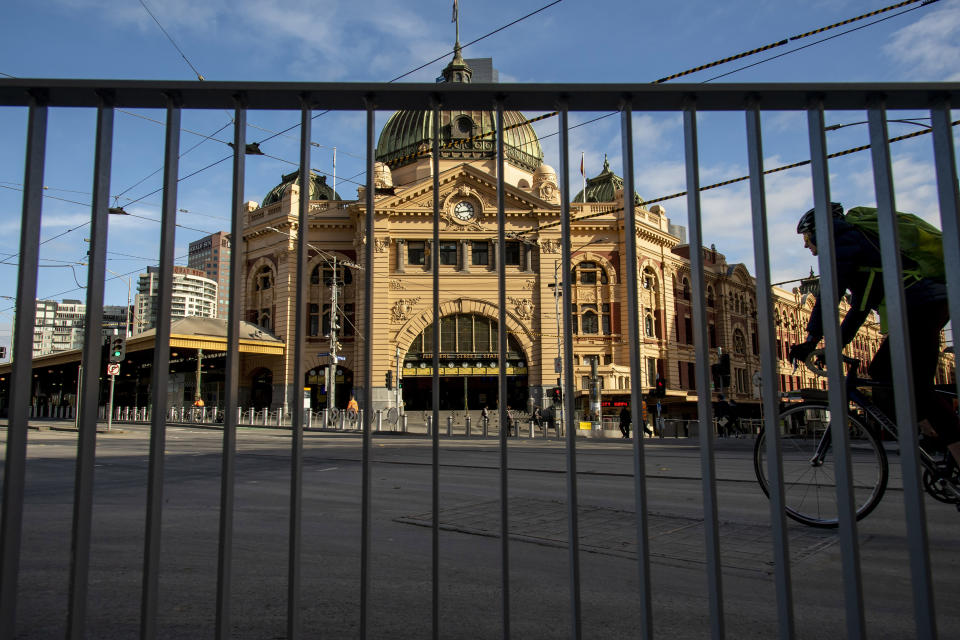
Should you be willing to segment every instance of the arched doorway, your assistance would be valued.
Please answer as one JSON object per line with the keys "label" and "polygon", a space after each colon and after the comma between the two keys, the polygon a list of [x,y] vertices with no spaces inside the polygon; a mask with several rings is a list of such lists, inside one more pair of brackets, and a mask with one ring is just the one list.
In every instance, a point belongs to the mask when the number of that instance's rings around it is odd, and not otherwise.
{"label": "arched doorway", "polygon": [[[328,406],[327,392],[328,388],[327,384],[328,366],[318,366],[304,373],[304,387],[310,389],[311,407],[312,411],[318,411]],[[339,408],[346,408],[351,393],[353,389],[354,377],[352,370],[338,366],[335,381],[335,406]]]}
{"label": "arched doorway", "polygon": [[[486,406],[492,408],[498,406],[499,349],[497,321],[479,314],[455,314],[440,318],[440,372],[439,404],[442,410],[479,410]],[[432,362],[434,346],[433,326],[429,325],[413,341],[404,357],[402,375],[404,404],[407,410],[426,410],[432,408]],[[508,383],[507,404],[510,408],[521,409],[526,407],[528,392],[527,358],[517,338],[507,334],[507,369]]]}
{"label": "arched doorway", "polygon": [[273,385],[273,376],[271,370],[264,368],[255,370],[251,377],[251,406],[256,409],[268,408],[272,405]]}

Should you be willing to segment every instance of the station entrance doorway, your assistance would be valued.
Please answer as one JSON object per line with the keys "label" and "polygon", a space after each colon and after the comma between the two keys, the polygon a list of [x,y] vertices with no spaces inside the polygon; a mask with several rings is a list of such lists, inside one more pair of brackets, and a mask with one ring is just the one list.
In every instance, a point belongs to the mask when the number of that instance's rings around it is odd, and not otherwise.
{"label": "station entrance doorway", "polygon": [[[439,382],[439,404],[441,410],[480,410],[485,407],[493,409],[498,406],[499,355],[497,325],[495,320],[475,314],[458,314],[441,318]],[[428,326],[412,343],[405,356],[401,373],[403,401],[407,411],[432,409],[432,390],[433,326]],[[506,403],[509,408],[523,410],[526,406],[528,394],[527,358],[515,337],[508,335],[506,373],[508,378]]]}

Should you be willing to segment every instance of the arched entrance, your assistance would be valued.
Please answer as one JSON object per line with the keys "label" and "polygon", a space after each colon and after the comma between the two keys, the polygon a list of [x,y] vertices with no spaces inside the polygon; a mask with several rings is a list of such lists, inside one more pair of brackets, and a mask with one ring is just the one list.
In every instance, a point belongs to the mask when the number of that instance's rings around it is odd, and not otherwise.
{"label": "arched entrance", "polygon": [[251,406],[256,409],[268,408],[272,405],[273,385],[273,378],[272,371],[266,368],[262,368],[254,371],[251,377]]}
{"label": "arched entrance", "polygon": [[[442,410],[479,410],[486,406],[492,408],[498,405],[499,348],[498,343],[498,325],[495,320],[479,314],[453,314],[440,319],[440,338],[439,403]],[[432,362],[434,346],[433,326],[429,325],[412,342],[404,358],[402,374],[404,403],[407,410],[427,410],[432,408]],[[526,408],[528,393],[527,357],[517,339],[508,333],[507,340],[507,366],[508,386],[507,405],[513,409]]]}
{"label": "arched entrance", "polygon": [[[328,366],[318,366],[304,373],[304,386],[310,389],[311,407],[312,411],[318,411],[328,406],[327,392],[328,388],[327,382]],[[353,387],[354,377],[352,370],[338,366],[335,381],[335,406],[339,408],[346,408]]]}

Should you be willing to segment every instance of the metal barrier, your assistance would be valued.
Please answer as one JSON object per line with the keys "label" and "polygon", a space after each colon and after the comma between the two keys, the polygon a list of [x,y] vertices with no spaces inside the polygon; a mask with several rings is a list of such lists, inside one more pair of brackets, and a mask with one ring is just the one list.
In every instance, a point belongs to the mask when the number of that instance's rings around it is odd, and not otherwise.
{"label": "metal barrier", "polygon": [[[96,108],[96,139],[86,337],[82,354],[81,406],[69,591],[70,637],[84,636],[91,536],[98,383],[100,341],[114,109],[151,108],[166,110],[159,298],[150,397],[166,398],[169,383],[171,294],[181,113],[183,109],[226,109],[234,111],[232,212],[242,210],[247,109],[287,109],[301,104],[301,184],[308,184],[311,110],[359,110],[366,114],[366,150],[373,153],[375,109],[434,110],[433,123],[439,123],[438,109],[495,109],[497,131],[504,131],[504,110],[557,111],[559,120],[560,254],[563,318],[571,316],[570,111],[619,112],[623,145],[623,202],[634,203],[634,109],[681,114],[684,134],[689,246],[703,247],[698,150],[698,112],[741,112],[745,117],[758,300],[757,322],[762,370],[777,371],[760,119],[761,110],[807,112],[817,229],[830,228],[829,185],[824,110],[867,113],[877,201],[881,214],[881,241],[892,343],[907,345],[886,123],[886,109],[930,110],[952,318],[960,318],[960,240],[955,155],[949,108],[960,103],[960,84],[901,85],[526,85],[266,84],[130,81],[30,80],[0,79],[0,106],[27,110],[24,189],[13,354],[31,353],[39,255],[44,159],[49,108]],[[12,365],[3,503],[0,627],[15,635],[26,454],[32,368],[30,358],[16,358]],[[229,635],[234,496],[239,362],[239,276],[230,283],[230,320],[227,340],[223,458],[216,623],[219,636]],[[141,634],[156,636],[164,475],[165,418],[184,423],[188,418],[184,407],[152,414],[144,550]],[[904,498],[918,637],[935,637],[934,598],[914,434],[902,428]],[[773,569],[781,638],[793,637],[792,576],[782,498],[775,375],[764,375],[762,392],[772,484],[770,511],[774,549]],[[724,637],[724,605],[718,524],[714,433],[704,429],[700,436],[708,611],[713,638]],[[839,534],[848,637],[865,637],[857,528],[851,505],[845,429],[836,429],[841,508]],[[565,429],[567,506],[570,636],[581,636],[576,428]],[[643,437],[634,439],[635,466],[637,581],[644,637],[652,636],[653,622]],[[497,215],[499,398],[507,397],[504,139],[497,137]],[[370,426],[361,419],[362,447],[360,566],[360,636],[365,637],[370,616],[370,532],[371,484]],[[710,378],[703,251],[690,254],[696,389],[710,389]],[[499,428],[501,612],[507,637],[511,613],[510,516],[508,509],[508,428]],[[304,411],[301,403],[293,402],[289,566],[298,568],[304,549],[300,539]],[[845,425],[837,309],[824,304],[832,415]],[[629,366],[634,380],[641,380],[637,268],[626,269]],[[897,421],[907,425],[915,413],[907,352],[900,346],[893,352]],[[373,407],[372,352],[379,337],[371,332],[372,313],[366,313],[363,328],[363,407]],[[562,350],[564,415],[574,416],[573,336],[564,325]],[[826,297],[837,300],[832,238],[819,244],[821,284]],[[302,597],[297,572],[291,571],[288,615],[290,636],[299,636]],[[374,194],[373,157],[368,157],[365,191],[367,238],[373,238]],[[363,247],[365,309],[372,309],[374,241]],[[438,511],[438,429],[432,417],[426,421],[433,448],[433,506]],[[300,324],[288,349],[295,354],[294,371],[304,371],[305,328]],[[249,410],[250,423],[281,425],[284,415]],[[710,395],[700,394],[697,414],[703,425],[713,421]],[[641,388],[637,383],[631,388],[632,424],[640,425]],[[438,262],[434,261],[434,336],[439,334]],[[434,571],[432,629],[438,630],[439,592]],[[438,242],[440,193],[434,182],[434,243]],[[623,232],[628,239],[638,237],[636,216],[626,215]],[[636,243],[626,242],[625,264],[638,265]],[[434,131],[433,180],[439,176],[439,135]],[[309,198],[301,198],[299,225],[308,228]],[[241,216],[233,215],[231,236],[242,237]],[[231,272],[241,273],[240,251],[233,251]],[[437,563],[437,517],[433,521],[433,560]],[[306,234],[298,235],[298,252],[306,256]],[[508,425],[506,410],[500,409],[498,425]],[[295,307],[304,310],[300,286]],[[434,385],[440,371],[434,360]]]}

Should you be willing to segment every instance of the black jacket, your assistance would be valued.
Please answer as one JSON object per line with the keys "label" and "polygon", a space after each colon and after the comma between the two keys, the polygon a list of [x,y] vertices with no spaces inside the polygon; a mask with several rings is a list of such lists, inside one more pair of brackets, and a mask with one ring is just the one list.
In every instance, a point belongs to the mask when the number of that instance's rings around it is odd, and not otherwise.
{"label": "black jacket", "polygon": [[[846,291],[850,292],[850,309],[839,326],[843,346],[851,342],[871,310],[877,310],[883,301],[884,295],[881,268],[882,261],[877,241],[840,217],[833,217],[837,284],[839,296],[843,296]],[[906,306],[909,312],[926,305],[937,302],[944,303],[947,297],[945,284],[927,279],[905,283]],[[807,327],[808,339],[818,341],[823,335],[821,312],[821,295],[819,292]]]}

